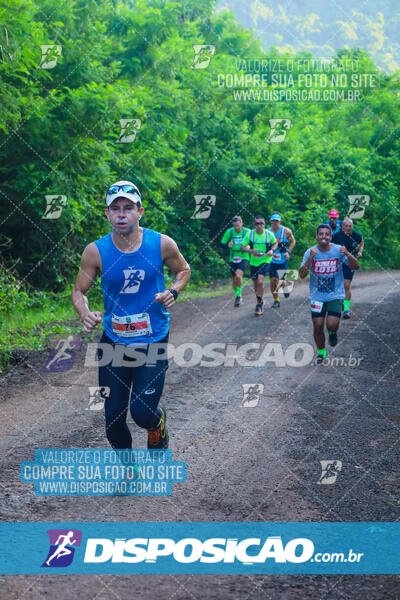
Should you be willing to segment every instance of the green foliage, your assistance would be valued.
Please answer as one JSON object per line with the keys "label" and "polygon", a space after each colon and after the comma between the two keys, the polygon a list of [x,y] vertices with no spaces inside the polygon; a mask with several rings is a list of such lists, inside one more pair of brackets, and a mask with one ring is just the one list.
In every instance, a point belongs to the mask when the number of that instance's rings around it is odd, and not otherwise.
{"label": "green foliage", "polygon": [[0,271],[0,313],[5,320],[12,311],[19,311],[29,305],[32,301],[26,291],[21,289],[20,285],[15,276],[8,270],[3,265]]}
{"label": "green foliage", "polygon": [[[338,51],[338,58],[358,58],[361,72],[377,74],[378,87],[365,91],[360,102],[235,102],[231,90],[217,86],[218,74],[236,73],[235,61],[249,57],[280,58],[276,47],[264,53],[253,33],[239,26],[230,12],[215,10],[214,0],[100,0],[74,0],[57,3],[52,0],[12,0],[0,8],[0,23],[6,24],[8,44],[0,24],[0,220],[3,234],[9,241],[0,250],[6,269],[1,277],[3,314],[42,301],[43,290],[54,304],[72,286],[85,245],[109,231],[104,214],[104,192],[116,179],[132,179],[141,187],[145,209],[143,224],[173,236],[191,265],[194,284],[227,275],[226,257],[218,244],[234,213],[240,213],[248,226],[255,214],[281,210],[286,225],[292,227],[298,242],[293,264],[313,241],[315,227],[333,205],[346,215],[349,194],[369,194],[372,202],[363,219],[356,223],[366,239],[365,265],[375,268],[400,268],[399,218],[400,141],[398,125],[400,102],[398,72],[390,76],[379,73],[369,56],[360,49]],[[283,144],[267,143],[271,118],[290,118],[292,125]],[[191,69],[194,44],[215,44],[216,50],[207,69]],[[216,204],[207,220],[192,219],[196,194],[215,194]],[[68,200],[59,219],[43,219],[46,195],[65,195]],[[54,69],[40,69],[40,45],[59,44],[63,48]],[[134,143],[118,143],[121,118],[141,120]],[[267,2],[260,2],[252,9],[259,19],[270,19]],[[319,25],[314,16],[297,25],[304,34]],[[91,293],[96,302],[102,297],[98,286]],[[284,12],[273,7],[274,14],[285,20]],[[313,58],[304,52],[294,57]]]}

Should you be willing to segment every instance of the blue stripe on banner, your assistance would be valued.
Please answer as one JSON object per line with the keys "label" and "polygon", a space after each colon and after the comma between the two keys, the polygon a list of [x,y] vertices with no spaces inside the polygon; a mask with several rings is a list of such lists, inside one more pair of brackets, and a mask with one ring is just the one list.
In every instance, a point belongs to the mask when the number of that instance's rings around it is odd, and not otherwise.
{"label": "blue stripe on banner", "polygon": [[344,523],[250,522],[207,522],[113,523],[95,522],[57,523],[8,522],[0,524],[0,540],[2,551],[1,574],[163,574],[200,574],[400,574],[400,523],[376,522]]}

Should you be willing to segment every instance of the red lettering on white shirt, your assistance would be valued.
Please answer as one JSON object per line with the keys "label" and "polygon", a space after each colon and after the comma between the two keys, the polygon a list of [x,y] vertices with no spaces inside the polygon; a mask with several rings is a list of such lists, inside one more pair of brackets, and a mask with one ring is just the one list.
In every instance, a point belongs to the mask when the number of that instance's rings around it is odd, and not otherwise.
{"label": "red lettering on white shirt", "polygon": [[317,274],[332,274],[338,272],[338,258],[332,259],[313,260],[313,272]]}

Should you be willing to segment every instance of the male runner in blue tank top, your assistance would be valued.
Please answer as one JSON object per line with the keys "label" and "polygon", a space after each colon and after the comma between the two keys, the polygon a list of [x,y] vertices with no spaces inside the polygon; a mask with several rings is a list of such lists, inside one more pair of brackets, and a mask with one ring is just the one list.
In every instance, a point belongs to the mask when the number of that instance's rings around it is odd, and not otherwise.
{"label": "male runner in blue tank top", "polygon": [[284,285],[286,273],[288,268],[288,261],[296,243],[293,233],[289,228],[283,226],[281,222],[281,214],[275,211],[270,218],[271,228],[269,230],[273,232],[278,243],[278,246],[274,252],[270,266],[269,274],[270,280],[270,287],[274,300],[272,308],[280,308],[279,290],[283,285],[284,297],[289,297],[291,291],[285,291]]}
{"label": "male runner in blue tank top", "polygon": [[[132,416],[138,426],[148,430],[148,449],[168,449],[168,438],[165,409],[158,406],[163,389],[168,362],[166,358],[147,361],[151,345],[158,342],[165,345],[168,341],[169,323],[169,309],[190,278],[190,269],[174,241],[167,236],[146,228],[139,226],[144,210],[140,193],[137,187],[129,181],[120,181],[110,187],[106,195],[106,216],[112,227],[112,232],[87,246],[82,254],[81,267],[72,294],[72,302],[83,323],[85,331],[90,332],[102,319],[104,330],[100,343],[112,345],[113,351],[124,349],[119,355],[121,360],[99,367],[99,385],[109,387],[110,392],[105,404],[106,434],[111,446],[116,449],[132,448],[132,437],[126,421],[128,405]],[[101,282],[104,299],[104,319],[100,312],[90,310],[85,296],[97,275],[101,275]],[[164,264],[176,275],[172,285],[166,291],[163,270]],[[99,348],[99,360],[102,352]]]}
{"label": "male runner in blue tank top", "polygon": [[324,222],[325,223],[329,225],[330,225],[332,231],[332,235],[341,231],[341,222],[339,219],[339,212],[335,209],[331,209],[328,214],[329,219]]}

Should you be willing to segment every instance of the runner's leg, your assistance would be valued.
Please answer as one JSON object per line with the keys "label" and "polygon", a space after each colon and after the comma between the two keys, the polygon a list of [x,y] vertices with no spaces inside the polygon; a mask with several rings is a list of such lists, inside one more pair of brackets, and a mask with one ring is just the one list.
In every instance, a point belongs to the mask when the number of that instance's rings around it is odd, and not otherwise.
{"label": "runner's leg", "polygon": [[279,279],[276,277],[272,277],[270,280],[270,289],[272,294],[274,298],[274,300],[279,300],[279,296],[278,292],[279,288]]}
{"label": "runner's leg", "polygon": [[276,290],[276,291],[278,294],[280,289],[285,287],[285,281],[282,279],[278,279]]}
{"label": "runner's leg", "polygon": [[280,305],[279,291],[284,285],[284,278],[287,267],[287,262],[280,264],[270,262],[269,266],[270,284],[270,289],[273,296],[274,302],[271,308],[278,308]]}
{"label": "runner's leg", "polygon": [[230,272],[232,280],[232,286],[234,293],[236,290],[236,271],[235,266],[233,262],[230,262],[229,265]]}
{"label": "runner's leg", "polygon": [[241,269],[237,269],[236,272],[236,283],[238,287],[242,287],[243,285],[243,272]]}
{"label": "runner's leg", "polygon": [[237,269],[235,273],[234,282],[234,289],[236,296],[241,296],[241,294],[243,283],[243,272],[241,269]]}
{"label": "runner's leg", "polygon": [[350,316],[351,293],[351,279],[344,279],[345,297],[345,299],[343,303],[344,313],[344,318],[349,318]]}
{"label": "runner's leg", "polygon": [[338,331],[340,322],[340,317],[331,315],[328,314],[326,321],[328,332],[332,332],[336,333]]}
{"label": "runner's leg", "polygon": [[344,318],[350,318],[351,291],[351,283],[354,275],[354,271],[350,269],[347,265],[343,264],[344,285],[345,291],[345,298],[343,304]]}
{"label": "runner's leg", "polygon": [[[149,429],[156,428],[161,418],[162,414],[160,407],[158,406],[164,387],[166,372],[168,368],[168,361],[166,353],[166,349],[168,338],[165,338],[157,344],[160,349],[159,354],[160,357],[158,361],[155,351],[153,355],[153,359],[140,366],[133,369],[133,375],[132,390],[130,402],[130,410],[133,419],[139,427]],[[155,343],[148,346],[153,346],[153,350],[157,349]]]}
{"label": "runner's leg", "polygon": [[321,317],[312,317],[313,327],[313,334],[316,345],[318,350],[321,350],[325,348],[325,339],[324,326],[325,316]]}
{"label": "runner's leg", "polygon": [[254,292],[257,297],[257,279],[253,279]]}
{"label": "runner's leg", "polygon": [[257,279],[255,282],[255,291],[257,298],[263,298],[264,286],[264,275],[258,275]]}
{"label": "runner's leg", "polygon": [[344,279],[345,297],[346,300],[350,301],[351,299],[351,280],[347,279]]}
{"label": "runner's leg", "polygon": [[336,346],[338,340],[337,336],[337,332],[339,327],[341,313],[334,315],[328,312],[327,321],[326,320],[329,338],[329,344],[332,346]]}
{"label": "runner's leg", "polygon": [[[109,387],[110,391],[109,397],[105,401],[105,418],[106,436],[111,446],[116,449],[132,448],[132,438],[128,427],[126,423],[127,411],[129,401],[132,375],[131,368],[114,366],[110,363],[109,365],[99,366],[99,386]],[[100,343],[111,343],[115,349],[115,345],[111,341],[104,333]],[[103,350],[98,349],[99,359],[101,359]]]}

